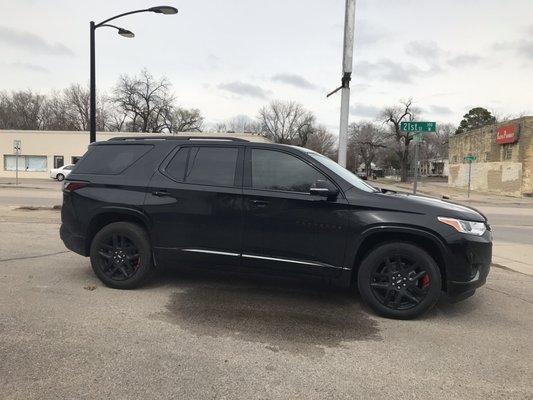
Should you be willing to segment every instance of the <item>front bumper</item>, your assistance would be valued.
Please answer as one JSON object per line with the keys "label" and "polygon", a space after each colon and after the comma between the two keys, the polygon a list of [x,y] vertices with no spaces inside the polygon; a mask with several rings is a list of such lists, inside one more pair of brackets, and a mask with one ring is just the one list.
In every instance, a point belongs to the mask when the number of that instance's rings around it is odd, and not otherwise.
{"label": "front bumper", "polygon": [[453,302],[462,300],[473,295],[476,289],[485,284],[490,268],[492,257],[492,242],[491,233],[489,230],[486,234],[480,237],[467,235],[462,234],[448,244],[448,253],[446,259],[447,266],[446,271],[444,290],[448,299]]}

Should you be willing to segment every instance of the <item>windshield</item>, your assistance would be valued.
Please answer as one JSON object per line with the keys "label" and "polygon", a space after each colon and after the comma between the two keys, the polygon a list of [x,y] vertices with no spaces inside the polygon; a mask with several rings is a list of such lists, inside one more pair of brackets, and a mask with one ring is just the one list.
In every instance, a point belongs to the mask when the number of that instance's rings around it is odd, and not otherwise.
{"label": "windshield", "polygon": [[365,182],[354,174],[348,170],[338,164],[329,158],[314,152],[307,153],[323,165],[348,182],[352,185],[361,190],[368,192],[377,192],[378,190]]}

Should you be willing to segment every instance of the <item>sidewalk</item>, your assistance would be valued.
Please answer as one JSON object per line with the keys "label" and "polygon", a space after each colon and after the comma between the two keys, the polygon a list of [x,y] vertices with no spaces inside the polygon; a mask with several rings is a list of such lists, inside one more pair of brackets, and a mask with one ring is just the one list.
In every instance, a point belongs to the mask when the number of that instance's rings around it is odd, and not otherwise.
{"label": "sidewalk", "polygon": [[[445,196],[451,201],[463,203],[471,203],[488,204],[501,206],[508,205],[516,205],[529,207],[533,207],[533,197],[515,197],[471,191],[469,198],[466,189],[454,188],[448,187],[446,182],[423,181],[418,183],[417,190],[417,194],[426,195],[441,198]],[[370,185],[412,193],[413,187],[413,182],[408,182],[404,183],[388,179],[369,180]]]}

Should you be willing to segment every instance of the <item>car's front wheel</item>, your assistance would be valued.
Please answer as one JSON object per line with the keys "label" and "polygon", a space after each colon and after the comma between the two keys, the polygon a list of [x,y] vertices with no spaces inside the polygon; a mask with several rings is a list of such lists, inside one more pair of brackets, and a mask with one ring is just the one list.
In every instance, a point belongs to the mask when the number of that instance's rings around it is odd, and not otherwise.
{"label": "car's front wheel", "polygon": [[62,181],[66,178],[65,177],[63,174],[59,173],[60,174],[57,174],[56,178],[58,181]]}
{"label": "car's front wheel", "polygon": [[143,228],[136,224],[128,222],[115,222],[104,227],[95,235],[90,248],[90,257],[93,270],[100,280],[109,287],[121,289],[132,289],[144,284],[152,268],[152,255],[150,243],[147,233]]}
{"label": "car's front wheel", "polygon": [[426,312],[434,306],[438,300],[441,292],[441,276],[439,268],[434,259],[423,249],[411,243],[397,242],[391,242],[381,245],[372,250],[363,260],[358,271],[358,288],[363,300],[377,313],[387,318],[409,319],[417,317]]}

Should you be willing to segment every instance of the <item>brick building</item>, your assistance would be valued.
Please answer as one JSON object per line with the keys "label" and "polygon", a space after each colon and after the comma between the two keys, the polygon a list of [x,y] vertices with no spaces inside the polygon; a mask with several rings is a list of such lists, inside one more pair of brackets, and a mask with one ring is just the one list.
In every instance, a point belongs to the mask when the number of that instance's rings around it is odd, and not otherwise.
{"label": "brick building", "polygon": [[465,133],[452,136],[449,143],[449,175],[448,180],[449,186],[466,188],[468,184],[468,164],[465,160],[465,156],[472,155],[477,158],[472,164],[471,189],[513,196],[533,196],[533,117],[529,116],[479,128]]}

